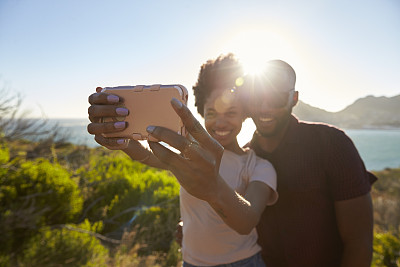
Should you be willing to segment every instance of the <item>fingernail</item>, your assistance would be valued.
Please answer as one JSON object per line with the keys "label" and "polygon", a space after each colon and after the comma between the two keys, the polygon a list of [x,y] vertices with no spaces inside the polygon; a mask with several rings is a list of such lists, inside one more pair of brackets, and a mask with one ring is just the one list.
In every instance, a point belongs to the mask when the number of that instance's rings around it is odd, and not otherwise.
{"label": "fingernail", "polygon": [[116,141],[118,142],[116,143],[121,145],[125,143],[125,139],[119,139]]}
{"label": "fingernail", "polygon": [[152,133],[153,133],[154,129],[155,131],[155,126],[149,126],[146,128],[147,132]]}
{"label": "fingernail", "polygon": [[121,129],[125,127],[125,122],[123,121],[118,121],[120,122],[116,122],[115,121],[114,126],[116,129]]}
{"label": "fingernail", "polygon": [[107,97],[107,101],[111,103],[118,103],[119,101],[119,97],[115,95],[108,95]]}
{"label": "fingernail", "polygon": [[124,116],[128,115],[128,109],[124,108],[116,108],[116,113],[119,115]]}
{"label": "fingernail", "polygon": [[182,108],[182,104],[178,99],[174,98],[172,98],[171,102],[177,109],[181,109]]}

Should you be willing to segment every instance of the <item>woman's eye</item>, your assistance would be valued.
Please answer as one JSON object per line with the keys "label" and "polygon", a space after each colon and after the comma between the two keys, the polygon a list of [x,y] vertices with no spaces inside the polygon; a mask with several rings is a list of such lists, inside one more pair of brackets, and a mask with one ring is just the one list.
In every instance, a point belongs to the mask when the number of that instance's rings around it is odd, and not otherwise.
{"label": "woman's eye", "polygon": [[215,113],[213,112],[209,112],[207,113],[206,114],[206,118],[211,118],[215,117]]}

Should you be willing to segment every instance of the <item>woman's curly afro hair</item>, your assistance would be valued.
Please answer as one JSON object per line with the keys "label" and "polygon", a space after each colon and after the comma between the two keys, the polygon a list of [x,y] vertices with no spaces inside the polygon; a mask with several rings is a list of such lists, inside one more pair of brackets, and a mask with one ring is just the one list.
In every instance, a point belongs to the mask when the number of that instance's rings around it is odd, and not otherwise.
{"label": "woman's curly afro hair", "polygon": [[204,105],[206,100],[209,96],[213,90],[220,89],[226,89],[235,87],[235,83],[238,78],[243,77],[243,69],[241,65],[234,55],[231,53],[229,54],[220,56],[214,60],[209,60],[204,64],[201,67],[197,82],[195,86],[193,86],[193,91],[195,98],[195,105],[199,114],[204,118]]}

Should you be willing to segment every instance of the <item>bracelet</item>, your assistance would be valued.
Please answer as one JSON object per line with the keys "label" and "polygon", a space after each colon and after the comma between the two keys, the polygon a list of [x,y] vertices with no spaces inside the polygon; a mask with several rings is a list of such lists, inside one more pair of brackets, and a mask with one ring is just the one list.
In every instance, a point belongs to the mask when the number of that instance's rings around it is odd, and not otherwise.
{"label": "bracelet", "polygon": [[149,153],[143,158],[144,159],[138,160],[137,159],[135,160],[141,163],[143,163],[149,159],[152,153],[148,150],[147,149],[145,150]]}

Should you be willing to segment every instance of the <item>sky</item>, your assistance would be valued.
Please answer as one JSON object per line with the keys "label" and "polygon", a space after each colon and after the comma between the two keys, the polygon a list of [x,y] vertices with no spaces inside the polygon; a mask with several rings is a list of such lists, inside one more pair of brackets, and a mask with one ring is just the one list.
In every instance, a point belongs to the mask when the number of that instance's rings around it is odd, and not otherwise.
{"label": "sky", "polygon": [[[48,0],[0,0],[0,89],[4,94],[14,96],[19,93],[23,98],[23,106],[31,117],[44,116],[51,118],[87,118],[88,97],[97,87],[145,84],[183,84],[190,92],[197,79],[200,66],[208,60],[233,51],[242,62],[248,71],[252,71],[272,59],[282,59],[292,65],[297,74],[296,88],[303,102],[333,112],[341,110],[359,98],[369,95],[390,97],[400,94],[400,2],[396,0],[340,0],[300,1],[242,0],[164,1]],[[189,95],[189,106],[195,114],[193,96]]]}

